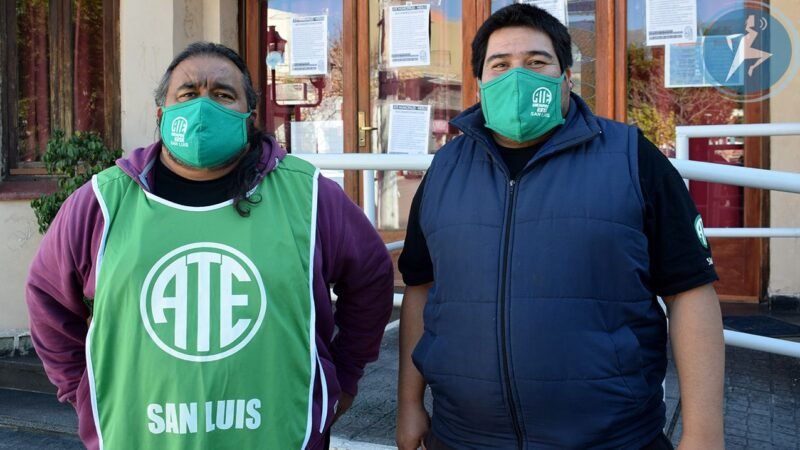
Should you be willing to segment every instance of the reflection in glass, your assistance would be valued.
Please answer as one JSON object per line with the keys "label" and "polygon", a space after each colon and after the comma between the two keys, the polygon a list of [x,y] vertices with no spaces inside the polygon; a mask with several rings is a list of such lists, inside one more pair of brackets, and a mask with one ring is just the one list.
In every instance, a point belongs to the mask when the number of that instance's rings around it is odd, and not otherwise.
{"label": "reflection in glass", "polygon": [[[104,27],[103,1],[84,1],[72,0],[68,9],[72,19],[63,27],[54,18],[48,2],[37,0],[16,0],[17,62],[19,81],[17,112],[17,136],[19,140],[17,161],[20,165],[41,160],[50,137],[51,128],[60,128],[66,131],[94,131],[103,136],[108,134],[105,128],[105,48],[106,42],[102,39]],[[72,37],[72,45],[64,48],[50,48],[53,35]],[[72,92],[72,111],[63,109],[69,99],[54,93]],[[59,52],[68,52],[61,58]],[[61,75],[67,69],[67,77]]]}
{"label": "reflection in glass", "polygon": [[[266,130],[275,134],[279,143],[292,153],[343,153],[343,123],[342,116],[343,90],[342,1],[338,0],[269,0],[267,15],[267,88],[265,93],[266,107]],[[328,57],[327,73],[323,75],[292,75],[290,70],[292,47],[296,41],[291,24],[292,18],[327,15]],[[326,170],[322,173],[343,185],[343,171],[330,171]]]}
{"label": "reflection in glass", "polygon": [[[432,105],[431,134],[426,153],[433,153],[459,133],[449,122],[462,110],[462,75],[461,0],[444,0],[431,3],[430,30],[431,65],[427,66],[393,68],[388,65],[388,40],[390,36],[388,6],[407,3],[381,0],[370,0],[370,7],[370,93],[372,101],[372,124],[381,124],[370,149],[375,153],[385,153],[388,146],[389,118],[389,106],[394,103],[406,103]],[[377,173],[378,225],[380,229],[398,229],[405,228],[411,200],[424,173],[416,171],[386,171]]]}
{"label": "reflection in glass", "polygon": [[[646,47],[645,18],[645,0],[628,0],[628,103],[627,117],[629,122],[638,126],[647,138],[651,141],[667,156],[675,157],[675,127],[685,125],[710,125],[743,123],[744,115],[743,104],[722,94],[708,82],[692,80],[692,87],[666,87],[666,72],[668,66],[673,71],[671,85],[680,84],[674,81],[690,78],[680,77],[683,66],[666,65],[666,51],[664,46]],[[693,181],[690,184],[690,192],[703,218],[705,227],[737,227],[743,225],[743,191],[741,187]],[[690,159],[723,164],[742,165],[745,152],[743,140],[736,137],[719,137],[715,138],[694,138],[690,140]],[[698,0],[698,39],[703,39],[704,35],[720,12],[733,6],[742,5],[743,0]],[[671,52],[688,51],[685,45],[671,47]],[[685,57],[680,62],[687,63]],[[676,62],[674,57],[669,62]],[[695,70],[692,65],[688,70]]]}
{"label": "reflection in glass", "polygon": [[17,0],[17,25],[19,65],[19,77],[18,120],[19,162],[38,161],[43,153],[50,134],[49,73],[49,45],[48,20],[49,10],[47,2],[23,1]]}

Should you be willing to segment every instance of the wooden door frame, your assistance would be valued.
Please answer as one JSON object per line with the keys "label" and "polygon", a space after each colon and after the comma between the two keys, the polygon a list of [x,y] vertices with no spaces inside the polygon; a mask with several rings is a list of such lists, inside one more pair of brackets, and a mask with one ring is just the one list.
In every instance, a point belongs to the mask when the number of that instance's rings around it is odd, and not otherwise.
{"label": "wooden door frame", "polygon": [[[351,52],[357,52],[357,67],[351,68],[357,75],[357,91],[352,92],[369,93],[365,95],[355,95],[357,102],[353,111],[348,111],[352,116],[354,126],[350,127],[345,126],[345,149],[354,149],[358,152],[370,152],[372,145],[373,134],[367,133],[366,146],[359,148],[357,144],[357,114],[359,110],[365,112],[369,121],[371,120],[372,102],[370,88],[370,66],[371,68],[369,38],[370,34],[369,23],[369,1],[344,0],[345,9],[351,3],[356,3],[351,9],[358,12],[354,19],[357,25],[357,34],[353,36]],[[471,43],[479,27],[491,14],[491,0],[462,0],[462,40],[466,44],[462,46],[462,108],[465,109],[477,102],[478,84],[472,73],[471,62]],[[346,192],[361,206],[363,202],[363,180],[360,172],[351,172],[349,178],[347,173],[345,179]],[[367,45],[357,45],[357,36],[362,36],[361,42]],[[348,53],[347,39],[345,39],[345,61]],[[352,132],[351,139],[352,145],[348,145],[348,132]],[[345,97],[345,107],[348,103],[349,98]],[[343,28],[347,30],[347,18]],[[345,80],[349,79],[345,72]]]}
{"label": "wooden door frame", "polygon": [[483,23],[491,14],[491,0],[462,0],[462,36],[464,44],[462,47],[462,109],[465,109],[478,102],[478,80],[473,76],[471,62],[472,53],[471,44],[478,30]]}
{"label": "wooden door frame", "polygon": [[255,90],[259,93],[259,99],[257,107],[259,121],[257,125],[263,128],[266,120],[266,106],[262,95],[266,86],[266,70],[265,66],[266,56],[266,0],[239,0],[238,16],[239,30],[239,53],[243,58],[250,72]]}
{"label": "wooden door frame", "polygon": [[[346,153],[370,153],[373,135],[371,132],[366,133],[366,145],[360,148],[358,144],[358,111],[364,112],[367,117],[367,126],[371,126],[371,110],[369,74],[370,67],[369,62],[370,51],[369,38],[369,2],[365,0],[343,0],[343,6],[346,11],[352,11],[351,15],[345,17],[343,21],[344,45],[344,64],[343,71],[344,89],[346,93],[343,104],[344,136],[344,147]],[[363,189],[364,191],[363,171],[346,171],[344,179],[345,191],[351,199],[361,207],[364,206]],[[367,45],[359,45],[358,36],[362,36],[361,42]]]}

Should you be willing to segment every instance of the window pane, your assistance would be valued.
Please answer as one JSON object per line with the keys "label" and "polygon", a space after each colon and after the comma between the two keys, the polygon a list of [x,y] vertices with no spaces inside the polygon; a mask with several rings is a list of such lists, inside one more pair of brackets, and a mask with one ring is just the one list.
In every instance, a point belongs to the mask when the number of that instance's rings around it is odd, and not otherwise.
{"label": "window pane", "polygon": [[[279,143],[292,153],[342,153],[344,149],[344,125],[342,111],[344,100],[343,67],[344,63],[342,0],[270,0],[267,4],[267,52],[269,56],[267,75],[266,106],[266,130],[274,133]],[[326,16],[327,38],[327,68],[308,74],[292,74],[292,56],[299,57],[309,54],[308,49],[302,49],[308,43],[300,28],[292,27],[292,19],[312,16]],[[323,170],[322,174],[343,185],[344,172],[340,170]],[[321,28],[311,27],[312,32],[321,33]],[[295,44],[299,48],[293,53]]]}
{"label": "window pane", "polygon": [[95,131],[103,135],[106,131],[104,125],[104,57],[103,20],[103,0],[73,0],[72,10],[73,14],[74,44],[73,56],[74,72],[73,85],[74,107],[74,129],[81,131]]}
{"label": "window pane", "polygon": [[[61,10],[52,10],[48,0],[16,0],[17,53],[19,86],[16,94],[18,99],[18,125],[17,129],[18,147],[17,160],[12,162],[12,167],[40,161],[45,149],[52,130],[58,128],[67,131],[95,131],[104,136],[112,130],[105,130],[104,92],[105,70],[104,52],[105,45],[113,45],[113,40],[104,39],[104,27],[103,0],[72,0]],[[65,23],[55,17],[62,14],[68,19]]]}
{"label": "window pane", "polygon": [[[712,125],[744,123],[744,104],[724,95],[716,88],[709,85],[699,85],[691,87],[667,87],[665,74],[666,66],[666,46],[647,46],[645,28],[645,0],[628,0],[628,120],[639,127],[647,137],[667,156],[675,158],[675,127],[689,125]],[[742,187],[695,181],[690,181],[690,192],[707,227],[739,227],[743,225],[743,191]],[[690,139],[689,158],[693,160],[741,166],[744,162],[744,140],[735,136],[715,137]],[[722,10],[743,4],[742,0],[700,0],[697,5],[699,29],[698,33],[703,35]],[[671,64],[682,62],[674,56],[677,46],[671,46]]]}
{"label": "window pane", "polygon": [[[434,153],[446,143],[458,136],[459,131],[448,122],[462,111],[462,4],[461,0],[444,0],[430,3],[430,64],[421,66],[393,67],[389,64],[389,41],[392,32],[389,18],[389,6],[406,4],[398,1],[372,0],[370,4],[370,40],[371,76],[370,91],[372,107],[372,124],[377,124],[378,131],[373,140],[371,151],[377,153],[387,153],[390,127],[389,112],[392,104],[401,103],[431,106],[430,138],[426,149],[428,153]],[[404,229],[407,224],[411,200],[421,181],[424,172],[418,171],[377,171],[378,211],[378,227],[383,230]]]}
{"label": "window pane", "polygon": [[48,2],[44,0],[17,0],[17,48],[19,76],[18,105],[18,162],[40,161],[50,134],[49,79],[49,69]]}

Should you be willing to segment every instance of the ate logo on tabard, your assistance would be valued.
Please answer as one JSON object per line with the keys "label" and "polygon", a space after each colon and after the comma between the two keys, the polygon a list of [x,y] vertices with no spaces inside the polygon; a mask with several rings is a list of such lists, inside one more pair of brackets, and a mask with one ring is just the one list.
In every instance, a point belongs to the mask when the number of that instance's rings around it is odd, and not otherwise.
{"label": "ate logo on tabard", "polygon": [[267,302],[263,281],[253,262],[236,249],[221,244],[205,242],[186,245],[173,250],[157,261],[149,271],[141,291],[140,302],[140,314],[146,331],[160,349],[177,358],[194,362],[216,361],[231,356],[246,346],[258,331],[266,314]]}

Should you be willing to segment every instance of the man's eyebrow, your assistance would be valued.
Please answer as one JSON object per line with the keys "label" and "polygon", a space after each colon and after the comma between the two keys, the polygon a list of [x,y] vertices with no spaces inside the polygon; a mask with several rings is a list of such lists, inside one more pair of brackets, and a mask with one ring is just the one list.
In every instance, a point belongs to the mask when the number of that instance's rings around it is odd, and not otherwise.
{"label": "man's eyebrow", "polygon": [[[546,57],[552,59],[553,55],[546,51],[542,50],[532,50],[525,52],[525,56],[541,56]],[[500,59],[509,57],[513,56],[509,53],[497,53],[491,55],[486,59],[486,63],[488,63],[495,59]]]}
{"label": "man's eyebrow", "polygon": [[212,83],[211,89],[220,89],[227,90],[231,92],[236,93],[237,92],[233,85],[224,82],[216,81]]}
{"label": "man's eyebrow", "polygon": [[178,90],[185,89],[194,89],[198,86],[197,85],[194,81],[187,81],[183,83],[178,87]]}

